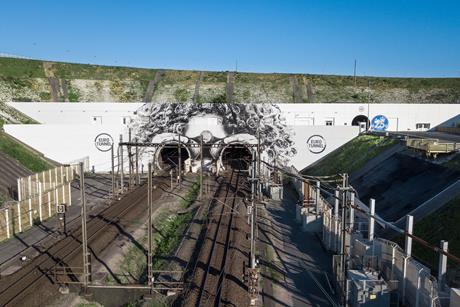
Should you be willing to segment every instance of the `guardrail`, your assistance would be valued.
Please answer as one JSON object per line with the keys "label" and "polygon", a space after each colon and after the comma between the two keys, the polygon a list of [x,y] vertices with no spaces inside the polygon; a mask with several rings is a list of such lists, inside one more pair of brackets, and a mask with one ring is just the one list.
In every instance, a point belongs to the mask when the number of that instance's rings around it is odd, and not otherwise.
{"label": "guardrail", "polygon": [[423,151],[428,155],[432,155],[435,157],[441,153],[445,153],[445,154],[460,150],[460,143],[441,142],[437,139],[430,139],[410,138],[406,138],[406,147],[411,148],[418,150]]}

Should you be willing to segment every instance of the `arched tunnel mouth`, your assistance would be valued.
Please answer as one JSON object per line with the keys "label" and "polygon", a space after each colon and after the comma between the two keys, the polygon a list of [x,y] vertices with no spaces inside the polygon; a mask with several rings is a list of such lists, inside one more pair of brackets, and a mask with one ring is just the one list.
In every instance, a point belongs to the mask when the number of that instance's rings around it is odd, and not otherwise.
{"label": "arched tunnel mouth", "polygon": [[231,168],[235,170],[248,170],[251,164],[252,158],[252,154],[250,150],[246,146],[237,144],[239,145],[231,145],[224,148],[221,154],[221,160],[223,165],[226,169]]}
{"label": "arched tunnel mouth", "polygon": [[185,161],[191,157],[186,147],[182,145],[179,150],[178,144],[167,144],[160,149],[159,156],[159,165],[161,169],[165,170],[173,168],[177,168],[179,164],[179,158],[180,156],[182,170],[185,168]]}

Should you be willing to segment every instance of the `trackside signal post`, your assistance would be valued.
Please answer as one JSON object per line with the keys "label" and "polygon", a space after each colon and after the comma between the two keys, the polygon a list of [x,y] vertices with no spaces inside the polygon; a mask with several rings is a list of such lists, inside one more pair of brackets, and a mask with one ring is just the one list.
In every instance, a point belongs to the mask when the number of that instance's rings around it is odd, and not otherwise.
{"label": "trackside signal post", "polygon": [[203,200],[203,169],[204,165],[203,160],[203,135],[201,135],[200,140],[200,190],[199,199],[202,200]]}
{"label": "trackside signal post", "polygon": [[65,235],[67,234],[66,225],[66,206],[67,206],[64,202],[63,204],[59,204],[57,207],[57,212],[59,221],[59,225],[61,233],[61,234]]}

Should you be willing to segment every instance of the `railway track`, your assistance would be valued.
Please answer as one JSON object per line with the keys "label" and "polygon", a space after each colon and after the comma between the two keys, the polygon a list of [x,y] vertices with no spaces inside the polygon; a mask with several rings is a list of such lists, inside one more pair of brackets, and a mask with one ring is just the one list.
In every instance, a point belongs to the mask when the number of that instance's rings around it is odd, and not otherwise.
{"label": "railway track", "polygon": [[[12,259],[19,258],[20,255],[28,253],[28,250],[42,250],[45,248],[42,246],[49,246],[55,243],[54,241],[58,239],[53,232],[48,236],[46,236],[31,245],[26,247],[10,257],[6,259],[2,262],[0,262],[0,271],[2,271],[8,264]],[[85,179],[88,181],[85,183],[86,191],[86,195],[87,199],[91,198],[108,199],[111,192],[110,188],[99,188],[94,186],[88,183],[89,179]],[[73,229],[81,225],[81,218],[82,217],[78,216],[73,218],[66,217],[66,225],[67,229]],[[107,187],[111,186],[111,179],[105,176],[96,174],[89,177],[93,180],[106,185]],[[93,211],[91,215],[96,215],[103,212],[107,208],[98,208]],[[80,190],[79,184],[75,180],[72,184],[72,188],[75,189]],[[49,238],[53,235],[53,239]]]}
{"label": "railway track", "polygon": [[230,269],[233,259],[231,248],[232,247],[235,225],[235,215],[238,214],[238,205],[242,203],[240,199],[244,197],[244,193],[247,181],[245,179],[247,172],[236,170],[230,170],[224,178],[218,188],[210,205],[206,223],[206,228],[202,246],[198,255],[198,260],[195,264],[192,274],[194,288],[187,293],[183,302],[183,306],[218,306],[223,302],[222,297],[227,286],[227,275],[232,273]]}
{"label": "railway track", "polygon": [[[0,281],[0,306],[15,306],[30,294],[40,285],[48,279],[52,281],[51,272],[54,268],[62,266],[68,266],[77,267],[82,265],[81,244],[81,226],[63,239],[51,247],[41,252],[41,254],[17,272],[5,278]],[[90,219],[87,223],[87,227],[89,251],[94,254],[101,250],[111,242],[110,238],[115,236],[119,231],[117,224],[135,208],[140,206],[141,203],[146,202],[147,187],[144,185],[139,187],[123,198]],[[78,281],[77,272],[72,277],[73,281]],[[154,193],[161,193],[159,188]]]}

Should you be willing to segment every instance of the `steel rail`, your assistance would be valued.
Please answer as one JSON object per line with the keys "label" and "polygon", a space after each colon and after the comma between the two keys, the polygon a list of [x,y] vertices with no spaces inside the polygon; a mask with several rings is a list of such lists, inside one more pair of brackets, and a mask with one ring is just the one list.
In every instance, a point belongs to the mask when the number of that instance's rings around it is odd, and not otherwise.
{"label": "steel rail", "polygon": [[[210,208],[214,201],[214,197],[208,202],[207,208],[206,206],[205,212],[207,211],[208,213],[206,217],[206,230],[203,237],[205,239],[207,236],[208,238],[209,228],[208,229],[209,224]],[[198,262],[199,254],[194,264],[190,275],[191,277],[195,276],[197,269],[198,265]],[[217,181],[219,184],[214,194],[214,196],[215,196],[219,194],[223,185],[223,182],[219,182],[217,179]],[[191,289],[191,282],[190,284],[186,289],[184,293],[184,297],[185,297],[190,293]],[[188,270],[188,266],[190,265],[190,261],[187,265],[187,269],[184,271],[187,272]],[[200,253],[203,246],[201,244],[200,249]],[[183,307],[183,302],[182,305]]]}
{"label": "steel rail", "polygon": [[[59,246],[58,250],[52,252],[47,250],[45,254],[41,254],[40,256],[44,258],[43,260],[26,271],[20,274],[20,278],[18,278],[0,293],[0,301],[2,306],[10,303],[14,300],[19,299],[24,296],[25,292],[32,287],[48,274],[48,272],[74,254],[75,251],[80,250],[81,246],[81,242],[77,237],[79,232],[81,235],[81,228],[79,228],[71,235],[59,242],[64,246]],[[102,231],[108,226],[113,224],[113,222],[107,223],[102,220],[95,220],[88,228],[92,234],[88,239],[91,239]],[[112,219],[119,217],[133,206],[138,204],[140,202],[133,202],[130,206],[126,207],[121,213],[113,217],[108,217]],[[34,276],[34,274],[37,269],[41,274],[26,284],[24,279],[28,276]],[[16,293],[10,294],[10,298],[5,301],[1,298],[9,293],[7,292],[12,290],[14,286],[16,290]],[[40,268],[44,265],[45,269]],[[65,243],[61,243],[61,242],[68,241]],[[94,221],[95,219],[90,220]]]}
{"label": "steel rail", "polygon": [[[232,206],[230,209],[230,219],[227,228],[225,245],[224,249],[223,260],[221,266],[221,272],[218,279],[216,295],[214,299],[214,306],[219,306],[221,300],[222,290],[224,283],[225,278],[227,274],[226,270],[227,266],[227,257],[230,246],[230,239],[232,230],[233,220],[234,215],[233,212],[235,209],[236,199],[237,198],[233,197],[232,202]],[[238,178],[235,187],[235,194],[237,194],[239,186],[238,187],[239,182],[239,178],[240,172],[238,172]],[[203,306],[207,306],[208,299]]]}
{"label": "steel rail", "polygon": [[[225,210],[225,206],[222,206],[221,213],[216,227],[215,228],[213,239],[211,246],[211,249],[208,255],[206,267],[201,283],[200,289],[198,295],[197,301],[197,305],[201,305],[201,304],[208,280],[210,270],[215,250],[215,246],[217,245],[218,237],[223,218],[223,214]],[[227,188],[225,193],[226,197],[229,194],[233,180],[233,178],[235,171],[232,170],[231,176],[229,182],[227,182]]]}
{"label": "steel rail", "polygon": [[[50,249],[57,246],[58,250],[54,251],[47,250],[39,256],[45,258],[37,264],[33,261],[21,271],[18,271],[21,276],[14,282],[10,284],[0,292],[0,305],[3,306],[10,303],[14,300],[20,299],[26,294],[27,290],[34,286],[37,282],[46,277],[53,268],[62,263],[75,253],[81,249],[81,242],[78,238],[78,235],[81,234],[81,228],[77,228],[73,233],[62,240],[52,247]],[[88,240],[92,239],[107,228],[111,226],[116,222],[112,221],[123,216],[133,207],[137,205],[145,199],[140,192],[137,192],[141,195],[132,196],[137,198],[126,207],[120,205],[116,207],[109,207],[103,210],[98,216],[105,214],[110,214],[102,219],[97,219],[97,216],[92,218],[88,224],[88,232],[91,233]],[[40,275],[21,287],[21,283],[24,283],[26,276],[35,276],[33,272],[38,270]],[[14,293],[4,300],[3,297],[14,287],[19,290]],[[111,219],[111,221],[104,221],[104,219]],[[45,265],[45,270],[40,267]],[[122,211],[117,213],[120,208]],[[61,244],[65,244],[62,246],[58,246]],[[140,187],[138,191],[142,190]],[[121,201],[117,203],[123,203]],[[115,216],[109,216],[113,214]]]}

